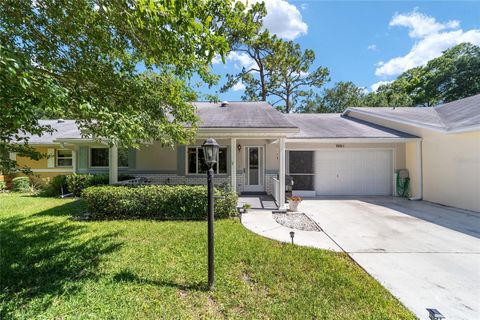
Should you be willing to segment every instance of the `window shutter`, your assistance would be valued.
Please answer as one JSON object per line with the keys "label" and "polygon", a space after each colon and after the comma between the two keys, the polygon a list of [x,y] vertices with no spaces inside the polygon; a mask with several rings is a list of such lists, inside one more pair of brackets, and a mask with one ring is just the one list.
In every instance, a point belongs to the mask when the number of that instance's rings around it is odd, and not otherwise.
{"label": "window shutter", "polygon": [[77,153],[78,159],[77,159],[79,173],[80,172],[86,172],[88,168],[88,147],[83,147],[83,146],[78,149],[78,155]]}
{"label": "window shutter", "polygon": [[186,151],[186,147],[183,145],[178,145],[177,148],[177,175],[182,176],[186,175],[185,174],[185,165]]}
{"label": "window shutter", "polygon": [[54,168],[55,166],[55,149],[52,148],[48,148],[47,151],[48,160],[47,165],[48,168]]}

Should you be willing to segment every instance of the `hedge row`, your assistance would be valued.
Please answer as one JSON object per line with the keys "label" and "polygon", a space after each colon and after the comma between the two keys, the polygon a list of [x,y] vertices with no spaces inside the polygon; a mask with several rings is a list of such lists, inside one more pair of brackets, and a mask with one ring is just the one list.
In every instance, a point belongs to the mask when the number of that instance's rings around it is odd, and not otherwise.
{"label": "hedge row", "polygon": [[[165,220],[187,219],[192,220],[199,220],[207,218],[207,186],[195,186],[179,185],[175,186],[159,185],[153,186],[98,186],[86,188],[82,193],[82,196],[85,200],[89,211],[96,218],[104,219],[115,218],[155,218]],[[236,215],[237,194],[231,190],[225,189],[215,189],[215,195],[222,198],[215,198],[215,217],[220,218],[230,217]]]}

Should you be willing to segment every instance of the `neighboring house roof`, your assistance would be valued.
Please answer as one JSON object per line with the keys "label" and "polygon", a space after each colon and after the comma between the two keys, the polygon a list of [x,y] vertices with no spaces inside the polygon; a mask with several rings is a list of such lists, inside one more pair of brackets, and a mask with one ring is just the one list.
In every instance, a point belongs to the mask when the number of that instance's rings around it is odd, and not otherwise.
{"label": "neighboring house roof", "polygon": [[309,139],[356,138],[418,138],[418,137],[405,133],[360,120],[339,114],[289,114],[285,116],[301,130],[298,133],[289,135],[289,138],[298,139]]}
{"label": "neighboring house roof", "polygon": [[356,112],[370,116],[408,124],[421,127],[425,127],[442,131],[448,132],[476,130],[480,130],[480,94],[473,96],[447,103],[434,107],[406,107],[386,108],[382,107],[378,108],[350,108],[345,111],[343,115],[348,115]]}
{"label": "neighboring house roof", "polygon": [[230,102],[224,107],[221,103],[199,102],[193,103],[197,107],[200,120],[199,127],[202,128],[296,128],[284,115],[269,104],[265,102]]}

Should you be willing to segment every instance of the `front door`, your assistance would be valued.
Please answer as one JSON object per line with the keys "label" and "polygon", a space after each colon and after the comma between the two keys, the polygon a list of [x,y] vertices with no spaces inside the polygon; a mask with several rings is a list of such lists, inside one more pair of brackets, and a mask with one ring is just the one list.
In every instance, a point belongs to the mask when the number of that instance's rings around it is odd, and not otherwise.
{"label": "front door", "polygon": [[246,149],[246,178],[245,191],[264,191],[264,151],[263,147],[257,146],[247,146]]}

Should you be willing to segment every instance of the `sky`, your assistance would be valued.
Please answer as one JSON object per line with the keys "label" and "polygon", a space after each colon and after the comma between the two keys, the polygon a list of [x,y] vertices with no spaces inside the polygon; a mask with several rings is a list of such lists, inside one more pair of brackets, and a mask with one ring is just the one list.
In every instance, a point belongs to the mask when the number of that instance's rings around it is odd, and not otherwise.
{"label": "sky", "polygon": [[[424,64],[429,60],[439,56],[441,52],[462,42],[471,42],[480,46],[480,0],[476,1],[367,1],[265,0],[268,13],[264,21],[265,27],[282,38],[300,43],[303,49],[313,49],[316,55],[314,67],[321,66],[329,68],[331,80],[325,87],[330,87],[337,81],[351,81],[369,91],[375,90],[379,84],[393,80],[405,70]],[[226,65],[217,60],[213,65],[213,72],[220,75],[239,72],[242,66],[248,66],[251,62],[248,57],[233,51],[227,58]],[[218,89],[224,81],[223,77],[218,87],[201,89],[205,93],[218,93],[220,100],[234,101],[241,100],[244,86],[239,82],[228,92],[219,94]]]}

